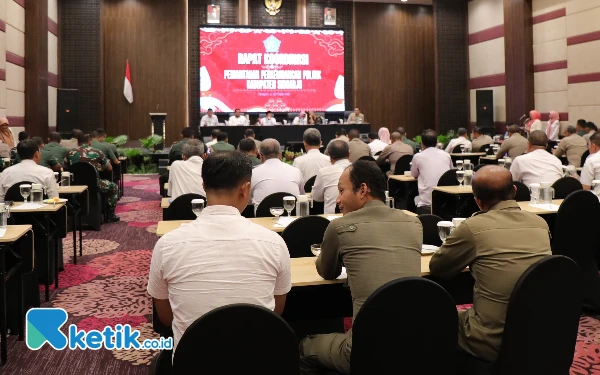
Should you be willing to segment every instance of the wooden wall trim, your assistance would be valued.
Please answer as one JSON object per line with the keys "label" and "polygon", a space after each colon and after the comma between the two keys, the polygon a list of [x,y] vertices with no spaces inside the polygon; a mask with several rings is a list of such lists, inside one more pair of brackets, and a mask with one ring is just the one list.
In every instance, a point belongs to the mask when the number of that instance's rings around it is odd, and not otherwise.
{"label": "wooden wall trim", "polygon": [[29,134],[39,136],[46,139],[48,132],[48,21],[48,0],[38,0],[36,1],[30,1],[25,9],[25,19],[27,27],[27,31],[25,34],[25,54],[27,58],[25,62],[25,127]]}

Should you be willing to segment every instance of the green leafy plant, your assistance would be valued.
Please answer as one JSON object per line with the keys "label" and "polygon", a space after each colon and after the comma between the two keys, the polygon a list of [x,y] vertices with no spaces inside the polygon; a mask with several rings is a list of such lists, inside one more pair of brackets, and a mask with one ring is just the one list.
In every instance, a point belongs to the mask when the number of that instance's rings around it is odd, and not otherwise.
{"label": "green leafy plant", "polygon": [[107,137],[106,142],[114,144],[118,147],[122,147],[128,140],[128,136],[126,135],[119,135],[119,136],[112,138],[110,142],[109,139],[109,137]]}
{"label": "green leafy plant", "polygon": [[416,143],[420,145],[422,141],[422,137],[420,135],[418,136],[417,136],[412,140]]}
{"label": "green leafy plant", "polygon": [[[457,137],[455,132],[452,130],[445,135],[441,134],[437,136],[437,142],[442,144],[445,148],[447,146],[451,139],[453,139]],[[419,135],[420,136],[416,136],[413,140],[414,142],[420,145],[423,138]]]}
{"label": "green leafy plant", "polygon": [[156,145],[162,143],[163,139],[161,136],[157,135],[153,135],[146,138],[145,138],[139,140],[141,144],[142,147],[149,150],[153,152],[155,151],[154,149]]}
{"label": "green leafy plant", "polygon": [[142,150],[135,148],[123,148],[121,151],[122,154],[126,157],[130,159],[136,156],[144,156],[144,152]]}
{"label": "green leafy plant", "polygon": [[291,152],[289,149],[284,152],[282,161],[288,164],[292,165],[295,158],[301,156],[302,154],[303,153],[299,152],[294,153],[292,150]]}
{"label": "green leafy plant", "polygon": [[133,165],[129,165],[127,169],[127,173],[132,174],[151,174],[158,173],[158,166],[155,164],[143,164],[139,166]]}

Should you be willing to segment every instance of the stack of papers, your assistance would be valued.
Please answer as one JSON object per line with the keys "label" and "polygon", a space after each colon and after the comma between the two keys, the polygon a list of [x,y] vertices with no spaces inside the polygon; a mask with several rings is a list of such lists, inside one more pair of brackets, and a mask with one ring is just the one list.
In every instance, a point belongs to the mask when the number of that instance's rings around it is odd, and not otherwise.
{"label": "stack of papers", "polygon": [[439,248],[439,247],[431,245],[423,244],[422,247],[422,255],[426,255],[433,254],[440,249]]}
{"label": "stack of papers", "polygon": [[7,228],[0,228],[0,238],[3,238],[7,230]]}
{"label": "stack of papers", "polygon": [[277,228],[283,228],[287,227],[290,223],[297,219],[296,217],[282,216],[283,217],[279,217],[278,221],[273,226]]}
{"label": "stack of papers", "polygon": [[540,209],[545,210],[552,211],[556,211],[559,209],[559,205],[544,203],[546,204],[531,204],[530,202],[529,206]]}
{"label": "stack of papers", "polygon": [[345,267],[342,267],[342,270],[340,276],[337,277],[337,279],[347,279],[347,271]]}
{"label": "stack of papers", "polygon": [[35,210],[41,208],[45,206],[44,204],[32,203],[25,203],[18,206],[12,207],[10,209],[11,211],[28,210]]}

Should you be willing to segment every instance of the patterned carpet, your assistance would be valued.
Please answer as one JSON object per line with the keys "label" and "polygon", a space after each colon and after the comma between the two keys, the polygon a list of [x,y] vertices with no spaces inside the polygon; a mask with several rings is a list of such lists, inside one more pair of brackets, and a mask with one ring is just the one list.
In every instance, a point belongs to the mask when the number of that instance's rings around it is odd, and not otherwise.
{"label": "patterned carpet", "polygon": [[[119,203],[117,211],[122,222],[103,226],[101,232],[84,232],[84,257],[79,259],[77,265],[73,265],[69,254],[72,247],[72,236],[64,240],[65,252],[65,271],[60,274],[60,289],[52,291],[51,301],[43,307],[62,307],[69,312],[69,320],[65,326],[74,323],[82,330],[101,329],[108,325],[129,323],[132,327],[142,332],[142,338],[158,338],[152,331],[151,318],[151,301],[146,292],[146,286],[152,250],[156,242],[155,228],[162,215],[159,205],[160,200],[157,176],[127,176],[125,180],[125,196]],[[29,374],[35,375],[40,374],[54,375],[63,374],[147,374],[149,363],[156,352],[148,351],[71,350],[55,351],[47,345],[38,351],[28,350],[24,342],[18,342],[16,335],[9,338],[9,361],[0,371],[4,375]],[[582,317],[571,375],[600,375],[600,317]]]}

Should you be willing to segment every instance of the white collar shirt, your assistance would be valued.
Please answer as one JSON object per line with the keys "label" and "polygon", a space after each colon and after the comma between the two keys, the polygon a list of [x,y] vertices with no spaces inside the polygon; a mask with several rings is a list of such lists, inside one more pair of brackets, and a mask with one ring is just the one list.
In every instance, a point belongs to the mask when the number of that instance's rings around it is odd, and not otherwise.
{"label": "white collar shirt", "polygon": [[209,148],[218,142],[217,139],[214,139],[206,143],[207,148]]}
{"label": "white collar shirt", "polygon": [[204,115],[201,119],[200,127],[209,126],[217,126],[218,124],[218,120],[217,116],[213,115],[210,118],[208,115]]}
{"label": "white collar shirt", "polygon": [[169,183],[168,194],[173,200],[181,195],[192,193],[199,194],[206,197],[206,194],[203,188],[202,171],[203,159],[198,156],[193,156],[185,161],[181,160],[173,162],[169,174]]}
{"label": "white collar shirt", "polygon": [[317,175],[314,186],[313,186],[311,195],[313,200],[320,202],[324,202],[324,214],[335,214],[336,200],[339,194],[338,185],[340,177],[344,170],[352,163],[347,159],[343,159],[337,161],[332,165],[320,169]]}
{"label": "white collar shirt", "polygon": [[154,299],[169,300],[173,315],[174,350],[186,329],[198,318],[215,309],[227,305],[238,303],[246,303],[261,306],[271,310],[275,308],[274,296],[287,294],[291,288],[290,258],[286,244],[278,234],[252,222],[242,216],[236,208],[228,206],[207,206],[196,220],[166,234],[156,243],[152,256],[147,291]]}
{"label": "white collar shirt", "polygon": [[296,196],[304,193],[304,182],[300,170],[283,162],[276,158],[265,160],[261,165],[253,169],[251,184],[251,190],[252,196],[255,206],[255,211],[264,198],[273,193],[282,192],[291,194]]}
{"label": "white collar shirt", "polygon": [[260,120],[261,125],[276,125],[276,119],[272,117],[273,118],[269,118],[265,117]]}
{"label": "white collar shirt", "polygon": [[452,153],[455,147],[461,145],[465,145],[465,147],[472,147],[472,143],[464,137],[460,137],[450,140],[450,141],[445,151],[448,153]]}
{"label": "white collar shirt", "polygon": [[228,126],[243,126],[248,125],[248,119],[247,121],[246,117],[242,116],[237,117],[234,115],[235,116],[231,116],[228,121]]}
{"label": "white collar shirt", "polygon": [[512,162],[510,170],[513,177],[513,181],[520,181],[527,186],[533,183],[537,183],[548,182],[552,184],[557,180],[563,177],[563,170],[561,161],[556,157],[542,149],[538,149],[515,158]]}
{"label": "white collar shirt", "polygon": [[294,159],[293,166],[297,168],[301,171],[304,182],[308,181],[311,177],[316,176],[318,172],[321,168],[332,165],[329,157],[323,154],[317,149],[312,149],[302,156],[298,157]]}
{"label": "white collar shirt", "polygon": [[307,120],[306,116],[301,118],[302,117],[296,116],[298,117],[295,117],[292,123],[294,125],[305,125],[307,124]]}
{"label": "white collar shirt", "polygon": [[376,153],[381,152],[385,149],[385,147],[389,146],[389,145],[382,141],[378,139],[376,139],[371,142],[368,145],[371,150],[371,154],[374,156]]}
{"label": "white collar shirt", "polygon": [[596,180],[600,180],[600,152],[595,152],[597,153],[591,155],[587,157],[583,166],[580,179],[581,184],[592,187],[592,181]]}
{"label": "white collar shirt", "polygon": [[411,175],[418,180],[418,188],[419,196],[414,199],[418,207],[427,206],[431,206],[431,201],[432,191],[437,185],[441,176],[447,171],[453,168],[452,161],[450,155],[442,150],[433,147],[429,147],[419,153],[416,153],[413,157],[411,169]]}
{"label": "white collar shirt", "polygon": [[41,166],[31,159],[27,159],[4,170],[0,175],[0,201],[3,201],[9,188],[15,184],[26,181],[33,183],[40,184],[46,188],[46,192],[49,198],[53,198],[58,197],[58,186],[52,170],[46,167]]}

